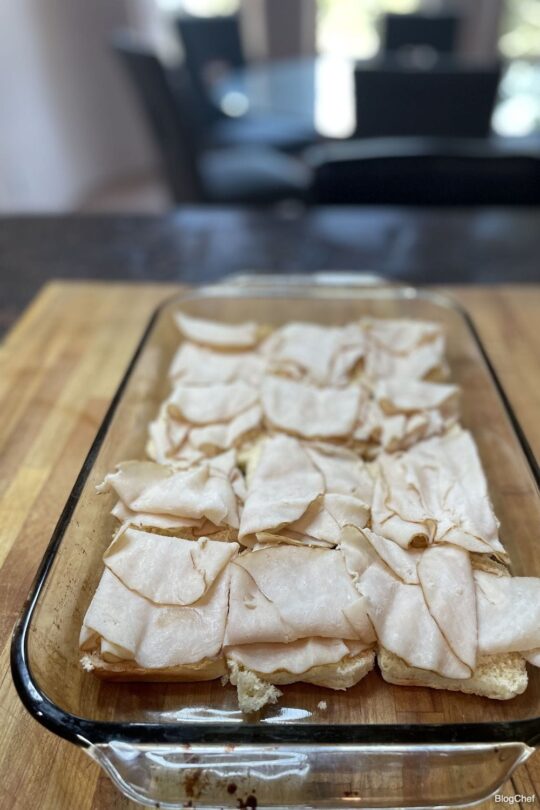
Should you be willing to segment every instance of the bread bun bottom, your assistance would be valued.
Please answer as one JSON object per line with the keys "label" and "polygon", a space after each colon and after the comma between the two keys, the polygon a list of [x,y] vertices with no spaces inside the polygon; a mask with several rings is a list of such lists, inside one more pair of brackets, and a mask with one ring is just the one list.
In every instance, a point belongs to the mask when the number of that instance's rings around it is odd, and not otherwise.
{"label": "bread bun bottom", "polygon": [[221,677],[226,674],[226,667],[225,660],[222,656],[214,659],[203,659],[200,663],[155,669],[146,669],[131,661],[107,662],[96,652],[84,655],[81,659],[81,666],[87,671],[102,679],[126,682],[192,682],[213,680]]}
{"label": "bread bun bottom", "polygon": [[355,656],[348,656],[335,663],[313,667],[302,673],[292,673],[286,670],[278,670],[272,673],[264,673],[244,668],[236,661],[230,658],[227,661],[230,682],[237,687],[239,705],[242,712],[249,713],[258,711],[268,704],[275,703],[281,694],[275,685],[285,685],[299,682],[303,682],[336,690],[345,690],[355,685],[375,667],[375,650],[369,649],[361,652]]}
{"label": "bread bun bottom", "polygon": [[472,677],[468,679],[450,679],[433,672],[413,667],[397,656],[384,648],[380,648],[377,657],[378,665],[384,680],[395,685],[420,686],[473,694],[499,700],[511,699],[524,692],[527,686],[528,680],[525,659],[518,653],[504,653],[480,657]]}

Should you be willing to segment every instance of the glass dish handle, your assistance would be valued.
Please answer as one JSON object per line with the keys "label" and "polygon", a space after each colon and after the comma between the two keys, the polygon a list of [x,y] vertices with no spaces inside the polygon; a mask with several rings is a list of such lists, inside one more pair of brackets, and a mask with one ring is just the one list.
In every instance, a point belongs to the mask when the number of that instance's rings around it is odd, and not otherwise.
{"label": "glass dish handle", "polygon": [[299,288],[303,289],[315,286],[327,288],[393,286],[400,281],[396,279],[389,279],[368,270],[364,271],[333,271],[329,270],[303,274],[283,274],[245,273],[233,274],[225,277],[221,283],[227,286],[258,288],[275,287],[277,281],[282,288]]}
{"label": "glass dish handle", "polygon": [[209,810],[220,808],[334,808],[429,808],[443,805],[456,807],[485,799],[496,792],[506,781],[515,768],[535,750],[522,743],[431,745],[297,745],[254,746],[138,744],[111,742],[107,744],[90,745],[86,750],[101,766],[124,795],[143,805],[175,810],[187,807]]}

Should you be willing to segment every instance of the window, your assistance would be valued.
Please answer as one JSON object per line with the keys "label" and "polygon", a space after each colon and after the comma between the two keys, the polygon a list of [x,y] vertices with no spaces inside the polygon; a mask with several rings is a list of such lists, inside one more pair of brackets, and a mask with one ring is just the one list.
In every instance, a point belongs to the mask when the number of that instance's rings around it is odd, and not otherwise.
{"label": "window", "polygon": [[318,6],[317,43],[319,53],[357,58],[369,58],[375,55],[380,46],[379,24],[380,18],[387,12],[407,13],[417,10],[420,5],[420,0],[317,0]]}
{"label": "window", "polygon": [[157,0],[159,6],[163,11],[178,12],[183,11],[198,16],[209,16],[234,13],[238,10],[240,0]]}
{"label": "window", "polygon": [[521,58],[540,58],[540,2],[536,0],[506,0],[503,11],[501,21],[499,47],[503,56],[510,59]]}
{"label": "window", "polygon": [[506,0],[501,17],[499,49],[503,57],[512,61],[505,73],[499,89],[500,101],[495,111],[493,124],[496,132],[501,135],[514,136],[526,136],[540,131],[540,67],[538,63],[540,56],[540,2],[536,0]]}

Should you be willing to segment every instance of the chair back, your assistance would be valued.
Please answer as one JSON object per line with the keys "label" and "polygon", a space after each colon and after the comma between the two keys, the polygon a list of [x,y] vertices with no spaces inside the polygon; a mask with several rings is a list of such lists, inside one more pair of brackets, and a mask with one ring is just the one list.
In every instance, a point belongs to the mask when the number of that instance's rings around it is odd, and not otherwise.
{"label": "chair back", "polygon": [[224,76],[228,71],[245,66],[245,59],[241,39],[239,18],[236,14],[223,16],[201,17],[182,15],[176,19],[176,26],[183,47],[186,66],[194,89],[206,105],[205,113],[207,117],[217,119],[221,115],[218,109],[213,106],[207,89],[212,82]]}
{"label": "chair back", "polygon": [[165,175],[175,202],[198,201],[204,198],[198,166],[196,145],[200,139],[199,124],[191,97],[188,77],[183,69],[167,69],[153,50],[127,32],[116,33],[113,39],[113,48],[123,63],[146,117],[159,150]]}
{"label": "chair back", "polygon": [[460,137],[465,138],[484,137],[488,134],[500,76],[500,64],[480,66],[449,62],[440,63],[429,69],[421,69],[393,61],[368,67],[358,66],[355,73],[356,136],[364,138],[405,136],[422,137]]}
{"label": "chair back", "polygon": [[306,160],[313,170],[312,202],[319,204],[353,204],[415,206],[540,205],[540,153],[512,151],[508,148],[477,141],[456,141],[409,139],[378,139],[329,144],[313,147],[305,153]]}
{"label": "chair back", "polygon": [[428,48],[437,53],[444,54],[450,54],[455,53],[460,24],[460,16],[453,14],[434,14],[430,15],[418,13],[404,14],[390,14],[385,15],[383,26],[383,50],[387,53],[418,48]]}

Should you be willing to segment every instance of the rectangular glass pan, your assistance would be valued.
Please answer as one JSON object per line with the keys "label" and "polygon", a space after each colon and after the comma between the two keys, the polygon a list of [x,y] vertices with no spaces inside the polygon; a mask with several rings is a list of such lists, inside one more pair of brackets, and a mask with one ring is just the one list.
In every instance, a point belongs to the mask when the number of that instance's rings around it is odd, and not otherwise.
{"label": "rectangular glass pan", "polygon": [[[177,307],[194,316],[232,322],[255,320],[275,327],[295,319],[336,325],[365,316],[427,319],[443,324],[447,337],[447,354],[452,380],[462,388],[462,424],[474,433],[514,574],[540,576],[538,471],[468,317],[453,302],[437,294],[410,288],[384,286],[360,287],[349,279],[298,279],[244,278],[239,282],[189,290],[163,305],[153,316],[82,469],[50,543],[13,640],[12,669],[18,692],[30,712],[52,731],[87,748],[126,793],[140,802],[174,808],[190,800],[198,807],[234,807],[256,786],[259,806],[306,807],[432,806],[478,800],[497,789],[518,761],[525,759],[540,739],[540,669],[529,667],[529,687],[521,697],[501,702],[465,694],[386,684],[376,670],[347,692],[336,692],[304,684],[287,686],[278,704],[263,711],[257,719],[239,713],[234,688],[218,681],[192,684],[123,684],[103,682],[82,671],[79,664],[78,637],[83,617],[102,572],[101,557],[113,534],[112,494],[96,496],[95,487],[120,460],[143,458],[147,426],[168,392],[167,369],[181,339],[171,316]],[[324,711],[317,706],[322,699],[328,705]]]}

